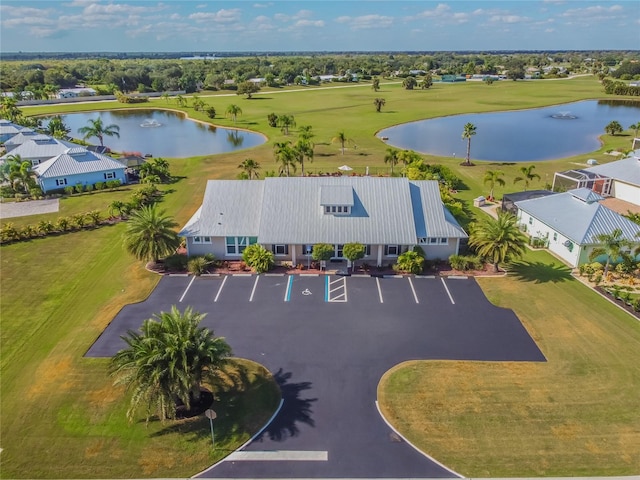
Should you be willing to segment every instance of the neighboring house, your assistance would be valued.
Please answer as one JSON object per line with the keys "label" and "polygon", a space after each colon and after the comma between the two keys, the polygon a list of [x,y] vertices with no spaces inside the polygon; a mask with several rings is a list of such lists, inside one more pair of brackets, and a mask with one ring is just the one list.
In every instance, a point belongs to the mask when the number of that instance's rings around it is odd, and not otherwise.
{"label": "neighboring house", "polygon": [[19,155],[24,160],[31,161],[32,165],[35,166],[51,158],[64,152],[70,148],[77,148],[78,145],[68,142],[48,137],[45,139],[32,139],[25,142],[15,148],[10,152],[0,157],[0,163],[6,161],[7,157],[14,155]]}
{"label": "neighboring house", "polygon": [[93,88],[83,87],[78,87],[76,88],[60,89],[57,93],[56,97],[59,99],[74,98],[79,97],[94,96],[98,93]]}
{"label": "neighboring house", "polygon": [[441,202],[438,183],[434,181],[410,181],[405,178],[373,177],[274,177],[261,180],[208,180],[202,205],[179,233],[187,239],[187,250],[189,255],[212,253],[219,259],[240,259],[245,246],[258,243],[274,253],[276,261],[290,261],[295,264],[307,259],[314,244],[323,243],[334,245],[334,259],[343,260],[343,244],[356,242],[366,245],[366,261],[378,265],[396,262],[398,255],[420,244],[428,259],[445,259],[458,252],[461,239],[468,236]]}
{"label": "neighboring house", "polygon": [[27,128],[13,123],[8,120],[4,119],[0,119],[0,143],[3,143],[10,139],[24,130],[31,130]]}
{"label": "neighboring house", "polygon": [[623,233],[625,239],[640,245],[640,226],[599,203],[604,198],[588,188],[580,188],[563,193],[517,202],[519,224],[533,237],[548,240],[548,249],[573,267],[590,262],[589,256],[594,248],[600,246],[596,238],[600,234],[610,234],[618,227]]}
{"label": "neighboring house", "polygon": [[25,127],[21,132],[7,140],[4,144],[7,153],[9,153],[17,147],[30,140],[47,140],[52,137],[50,137],[47,135],[39,133]]}
{"label": "neighboring house", "polygon": [[75,186],[79,184],[84,186],[112,180],[119,180],[122,184],[126,183],[125,165],[107,156],[89,151],[81,147],[76,146],[38,165],[33,170],[36,175],[37,180],[44,193],[63,189],[67,186]]}

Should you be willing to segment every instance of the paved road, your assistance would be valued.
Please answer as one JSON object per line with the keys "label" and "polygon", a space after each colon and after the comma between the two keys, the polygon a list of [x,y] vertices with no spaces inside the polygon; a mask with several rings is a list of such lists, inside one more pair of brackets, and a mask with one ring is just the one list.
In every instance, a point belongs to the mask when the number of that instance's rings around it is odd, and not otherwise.
{"label": "paved road", "polygon": [[204,324],[228,339],[236,355],[260,362],[273,372],[282,389],[284,402],[281,412],[263,434],[245,449],[250,460],[228,460],[201,475],[207,477],[280,478],[307,477],[369,477],[373,478],[454,477],[454,473],[437,464],[398,439],[379,416],[375,405],[377,384],[386,370],[403,361],[413,359],[447,359],[503,361],[545,361],[544,357],[513,312],[491,306],[473,279],[407,278],[306,277],[300,276],[231,276],[227,277],[165,277],[147,301],[124,308],[88,352],[89,356],[110,356],[124,345],[119,338],[128,328],[136,328],[154,312],[168,309],[173,304],[193,306],[196,310],[209,313]]}

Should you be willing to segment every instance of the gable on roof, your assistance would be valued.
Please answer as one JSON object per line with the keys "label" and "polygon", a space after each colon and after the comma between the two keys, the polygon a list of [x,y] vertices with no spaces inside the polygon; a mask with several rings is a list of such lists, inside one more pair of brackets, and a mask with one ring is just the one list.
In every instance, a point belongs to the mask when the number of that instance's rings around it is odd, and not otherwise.
{"label": "gable on roof", "polygon": [[126,167],[121,163],[107,156],[91,152],[81,147],[68,148],[64,153],[63,153],[52,158],[40,164],[33,169],[36,175],[43,178],[50,178],[83,174],[107,171],[123,171]]}
{"label": "gable on roof", "polygon": [[573,195],[571,191],[549,196],[516,202],[517,207],[579,245],[598,244],[596,237],[601,234],[609,234],[618,227],[623,233],[624,238],[637,242],[637,235],[640,231],[640,227],[626,218],[600,204],[597,200],[589,203]]}

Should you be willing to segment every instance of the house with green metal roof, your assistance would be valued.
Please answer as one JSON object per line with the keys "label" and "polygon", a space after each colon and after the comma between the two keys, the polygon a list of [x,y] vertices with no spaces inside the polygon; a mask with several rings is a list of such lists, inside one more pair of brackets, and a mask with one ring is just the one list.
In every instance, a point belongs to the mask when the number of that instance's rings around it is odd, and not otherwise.
{"label": "house with green metal roof", "polygon": [[294,264],[306,261],[315,243],[327,243],[334,246],[334,260],[343,259],[343,244],[356,242],[366,245],[366,261],[372,264],[381,265],[396,262],[397,256],[419,244],[428,259],[445,259],[459,251],[460,242],[468,236],[441,201],[437,181],[411,181],[405,178],[344,176],[340,177],[275,177],[262,180],[208,180],[202,205],[182,229],[180,235],[186,237],[188,255],[212,253],[219,259],[231,260],[240,259],[243,251],[249,244],[260,244],[274,253],[276,261],[289,261]]}
{"label": "house with green metal roof", "polygon": [[601,234],[610,234],[616,229],[620,229],[625,239],[636,245],[640,245],[640,226],[599,203],[604,198],[589,188],[578,188],[567,192],[516,202],[515,204],[518,209],[518,221],[522,228],[533,237],[544,239],[548,242],[548,249],[573,267],[590,262],[590,255],[593,249],[602,246],[596,237]]}

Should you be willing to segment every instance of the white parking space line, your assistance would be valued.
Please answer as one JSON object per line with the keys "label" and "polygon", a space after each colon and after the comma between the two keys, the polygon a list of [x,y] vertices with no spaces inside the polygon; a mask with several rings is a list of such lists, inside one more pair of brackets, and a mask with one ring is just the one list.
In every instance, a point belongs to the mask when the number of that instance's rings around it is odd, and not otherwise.
{"label": "white parking space line", "polygon": [[249,302],[252,302],[257,285],[260,277],[261,276],[257,275],[253,286],[249,300]]}
{"label": "white parking space line", "polygon": [[[327,302],[340,302],[342,303],[347,302],[347,294],[346,277],[340,277],[332,281],[328,280],[327,285]],[[336,292],[341,292],[341,293],[333,293]]]}
{"label": "white parking space line", "polygon": [[193,282],[195,281],[196,277],[197,276],[193,276],[193,277],[183,293],[179,300],[179,303],[181,303],[186,295]]}
{"label": "white parking space line", "polygon": [[290,275],[287,282],[287,287],[285,291],[284,299],[285,303],[290,301],[292,285],[293,284],[294,276]]}
{"label": "white parking space line", "polygon": [[214,302],[217,302],[221,292],[228,277],[229,276],[225,276],[221,284],[215,297]]}
{"label": "white parking space line", "polygon": [[452,304],[455,304],[455,302],[448,288],[444,279],[445,278],[441,278],[442,283],[447,293]]}
{"label": "white parking space line", "polygon": [[410,286],[415,300],[416,304],[419,304],[419,302],[413,283],[411,277],[407,277],[409,281]]}
{"label": "white parking space line", "polygon": [[376,277],[377,288],[378,290],[380,303],[384,303],[382,293],[380,284],[379,279],[380,278]]}
{"label": "white parking space line", "polygon": [[270,451],[236,451],[226,457],[225,461],[328,461],[328,451],[312,451],[280,450],[272,450]]}

